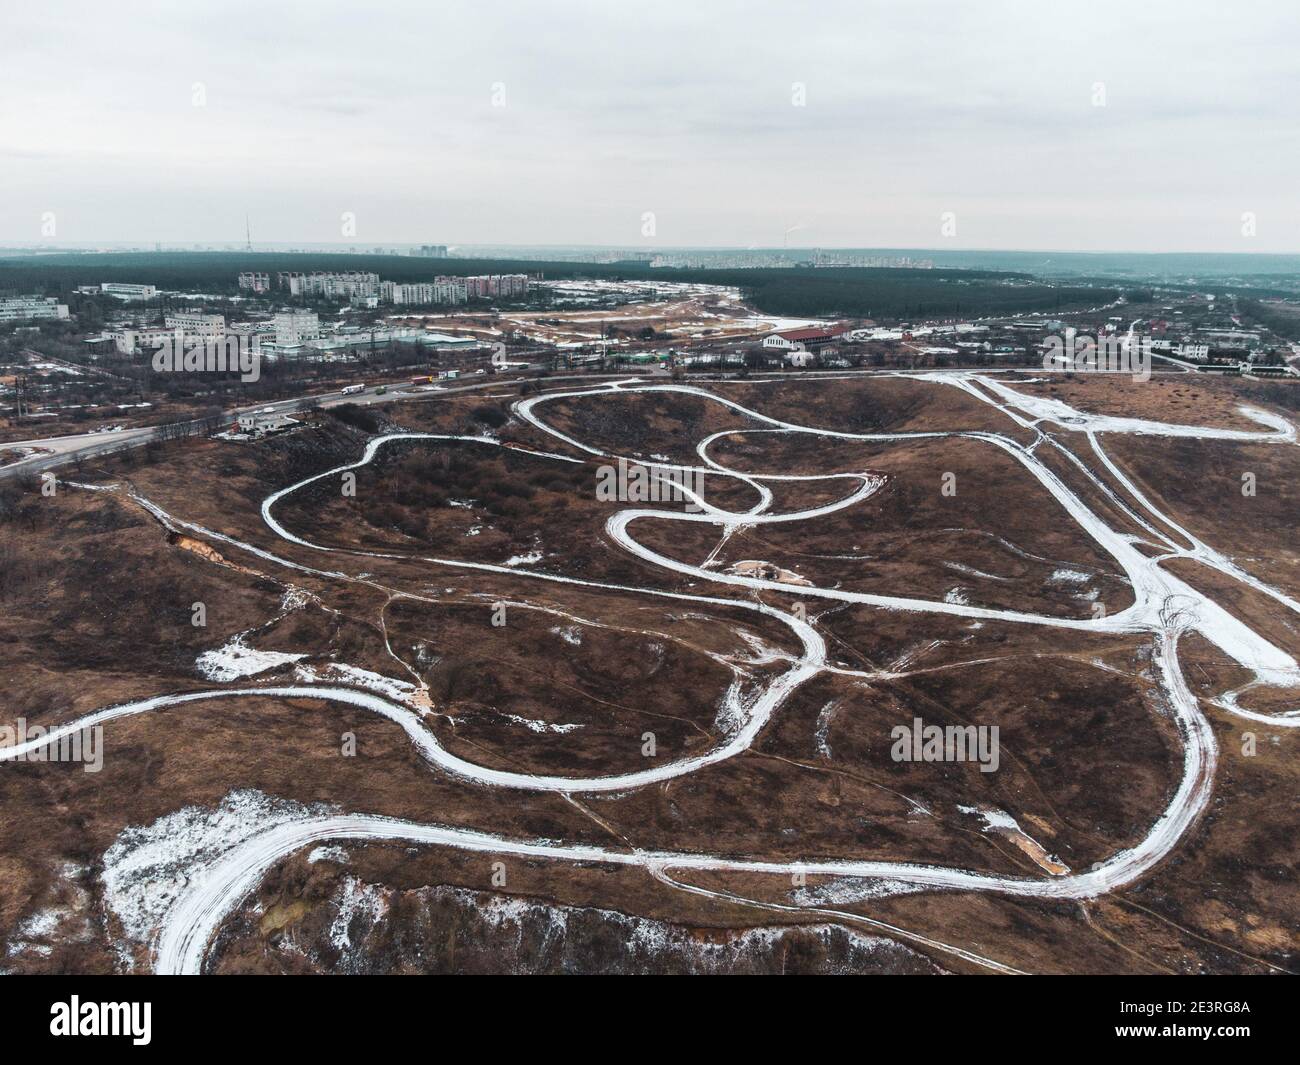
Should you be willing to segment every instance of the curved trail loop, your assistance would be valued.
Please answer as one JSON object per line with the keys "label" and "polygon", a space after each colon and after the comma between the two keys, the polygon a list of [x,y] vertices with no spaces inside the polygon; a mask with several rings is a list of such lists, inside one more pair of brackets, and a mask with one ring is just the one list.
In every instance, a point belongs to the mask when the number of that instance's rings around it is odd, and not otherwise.
{"label": "curved trail loop", "polygon": [[[731,432],[715,433],[696,444],[699,465],[630,459],[647,467],[731,479],[754,489],[759,501],[746,511],[726,511],[683,485],[699,513],[633,507],[618,511],[605,523],[610,540],[646,563],[711,584],[901,610],[1097,632],[1151,634],[1161,688],[1183,741],[1184,765],[1178,789],[1141,842],[1084,872],[1046,878],[1004,876],[940,866],[888,861],[773,862],[715,855],[622,849],[513,838],[450,826],[419,824],[363,814],[313,815],[282,823],[242,840],[192,879],[162,923],[156,954],[158,972],[198,972],[223,921],[257,886],[268,869],[308,844],[329,840],[407,841],[494,853],[637,867],[685,891],[703,891],[670,879],[669,871],[719,871],[889,879],[932,890],[990,891],[1033,898],[1080,899],[1095,897],[1135,881],[1167,856],[1204,810],[1212,790],[1217,754],[1213,733],[1182,673],[1176,652],[1181,635],[1196,631],[1256,675],[1252,684],[1300,686],[1297,662],[1203,594],[1160,568],[1160,558],[1188,557],[1232,577],[1300,613],[1297,602],[1248,574],[1164,515],[1103,453],[1096,434],[1118,432],[1296,444],[1295,427],[1269,414],[1251,413],[1270,433],[1219,430],[1082,414],[1057,401],[1030,397],[979,374],[899,374],[960,388],[1036,435],[1031,446],[993,432],[856,433],[812,428],[772,418],[698,387],[629,381],[532,397],[513,404],[516,415],[549,436],[592,457],[617,458],[549,426],[535,409],[555,399],[672,391],[719,403],[759,425],[740,433],[771,432],[869,443],[960,437],[999,449],[1017,460],[1070,516],[1120,564],[1134,591],[1134,604],[1110,617],[1079,619],[777,582],[692,565],[653,551],[636,540],[629,529],[637,520],[703,523],[718,527],[724,540],[744,526],[809,520],[853,506],[870,496],[884,481],[872,472],[808,475],[744,473],[728,468],[708,455],[713,442]],[[241,687],[163,695],[94,712],[19,746],[0,750],[0,762],[17,757],[81,728],[166,707],[233,697],[318,698],[368,710],[395,722],[431,767],[485,786],[576,794],[630,790],[694,772],[747,750],[793,690],[828,668],[825,641],[812,623],[755,599],[731,599],[581,580],[521,567],[326,547],[289,531],[274,516],[277,503],[312,483],[367,465],[390,442],[424,440],[500,446],[492,437],[406,432],[371,439],[360,459],[302,480],[266,496],[260,510],[267,527],[289,544],[337,556],[412,559],[440,566],[755,612],[788,626],[803,649],[742,711],[739,726],[708,752],[638,772],[601,777],[565,777],[494,770],[447,752],[413,709],[376,694],[341,686],[314,684]],[[1150,542],[1113,530],[1034,454],[1043,443],[1060,446],[1038,426],[1045,421],[1086,434],[1093,450],[1132,502],[1123,500],[1066,448],[1062,450],[1091,482],[1152,538]],[[770,513],[773,482],[847,481],[855,487],[829,503],[796,512]],[[284,566],[330,580],[360,580],[348,573],[312,568],[173,516],[145,498],[134,497],[168,527],[187,529]],[[1230,712],[1276,726],[1300,726],[1300,711],[1268,716],[1235,706],[1240,689],[1217,703]],[[889,925],[898,935],[1000,971],[1013,971],[1000,963]],[[532,455],[573,463],[572,456],[529,450]],[[1158,548],[1161,557],[1151,558],[1137,549],[1138,542]],[[806,910],[745,900],[772,909]]]}

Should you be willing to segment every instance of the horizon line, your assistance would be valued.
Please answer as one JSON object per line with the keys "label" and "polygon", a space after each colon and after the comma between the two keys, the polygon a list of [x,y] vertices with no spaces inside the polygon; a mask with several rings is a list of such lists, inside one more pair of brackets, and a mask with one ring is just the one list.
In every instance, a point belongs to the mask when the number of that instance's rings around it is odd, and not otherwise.
{"label": "horizon line", "polygon": [[[996,247],[954,247],[843,245],[824,244],[795,246],[707,244],[658,245],[643,249],[625,244],[475,241],[453,242],[418,240],[394,240],[372,243],[288,240],[261,242],[250,250],[237,240],[100,240],[68,244],[0,239],[0,249],[60,252],[73,252],[117,245],[130,246],[121,250],[152,250],[145,245],[177,245],[163,250],[182,251],[212,251],[253,254],[303,247],[338,250],[340,254],[376,254],[372,248],[441,245],[448,249],[487,248],[554,250],[626,251],[652,255],[685,252],[784,253],[847,252],[953,254],[997,254],[1094,256],[1115,255],[1138,256],[1231,256],[1300,257],[1300,251],[1141,250]],[[193,248],[194,244],[211,245],[206,248]]]}

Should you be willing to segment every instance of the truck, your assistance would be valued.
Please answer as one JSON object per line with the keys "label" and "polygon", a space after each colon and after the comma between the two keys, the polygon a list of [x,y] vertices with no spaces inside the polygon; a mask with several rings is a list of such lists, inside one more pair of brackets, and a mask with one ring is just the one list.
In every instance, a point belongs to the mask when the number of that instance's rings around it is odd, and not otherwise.
{"label": "truck", "polygon": [[353,385],[345,386],[341,391],[341,395],[348,395],[360,393],[364,390],[365,386],[364,384],[355,384]]}

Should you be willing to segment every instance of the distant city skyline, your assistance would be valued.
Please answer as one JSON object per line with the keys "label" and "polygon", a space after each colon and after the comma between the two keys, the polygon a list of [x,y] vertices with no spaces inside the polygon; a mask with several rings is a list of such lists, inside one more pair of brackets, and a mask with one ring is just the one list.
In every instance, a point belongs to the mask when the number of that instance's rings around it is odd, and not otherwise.
{"label": "distant city skyline", "polygon": [[705,249],[823,248],[1135,253],[1300,253],[1300,209],[1293,192],[1300,161],[1292,113],[1300,88],[1300,26],[1285,2],[1120,4],[1111,0],[1048,12],[1038,3],[891,5],[833,1],[798,8],[776,3],[618,5],[474,3],[347,5],[327,1],[285,15],[242,0],[157,10],[55,2],[10,9],[0,50],[0,243],[30,245],[243,244],[247,215],[255,246],[420,244]]}

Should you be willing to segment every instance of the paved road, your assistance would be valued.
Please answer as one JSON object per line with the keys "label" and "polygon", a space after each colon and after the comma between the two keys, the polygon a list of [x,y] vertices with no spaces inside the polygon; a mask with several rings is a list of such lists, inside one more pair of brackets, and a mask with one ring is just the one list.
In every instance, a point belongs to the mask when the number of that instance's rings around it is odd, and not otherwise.
{"label": "paved road", "polygon": [[[41,453],[0,468],[0,479],[43,472],[53,468],[116,451],[144,445],[166,430],[184,428],[192,431],[202,427],[202,419],[192,419],[161,426],[124,428],[116,432],[98,432],[56,437],[36,437],[31,439],[0,443],[0,451],[33,448],[41,449]],[[436,390],[418,391],[421,386],[402,384],[368,386],[362,392],[345,395],[337,391],[315,396],[298,397],[240,407],[223,412],[222,419],[232,421],[240,414],[256,411],[293,412],[306,400],[315,400],[323,409],[349,403],[364,405],[410,400],[432,400],[483,389],[518,383],[519,377],[475,376],[464,383],[447,384]],[[544,381],[598,380],[606,375],[550,376]],[[626,377],[626,374],[613,374],[609,377]]]}
{"label": "paved road", "polygon": [[[43,437],[0,443],[0,450],[38,448],[44,453],[0,467],[0,480],[22,474],[37,473],[73,462],[120,450],[144,445],[165,429],[183,427],[193,430],[201,426],[201,420],[189,420],[162,426],[128,428],[112,433],[102,432],[56,437]],[[375,385],[346,396],[337,391],[245,406],[223,412],[223,418],[233,421],[238,414],[256,411],[293,412],[306,400],[314,400],[325,408],[351,403],[362,405],[410,400],[430,400],[517,383],[519,377],[474,376],[454,385],[443,385],[438,390],[416,391],[421,387],[409,384]],[[595,382],[608,379],[667,376],[666,372],[652,366],[602,374],[553,375],[539,380],[540,385],[573,380]],[[872,368],[820,374],[825,377],[898,373],[896,368]],[[789,377],[786,373],[759,372],[750,374],[751,379]],[[983,373],[999,373],[1031,367],[984,368]],[[955,367],[937,372],[959,374],[970,371]]]}

